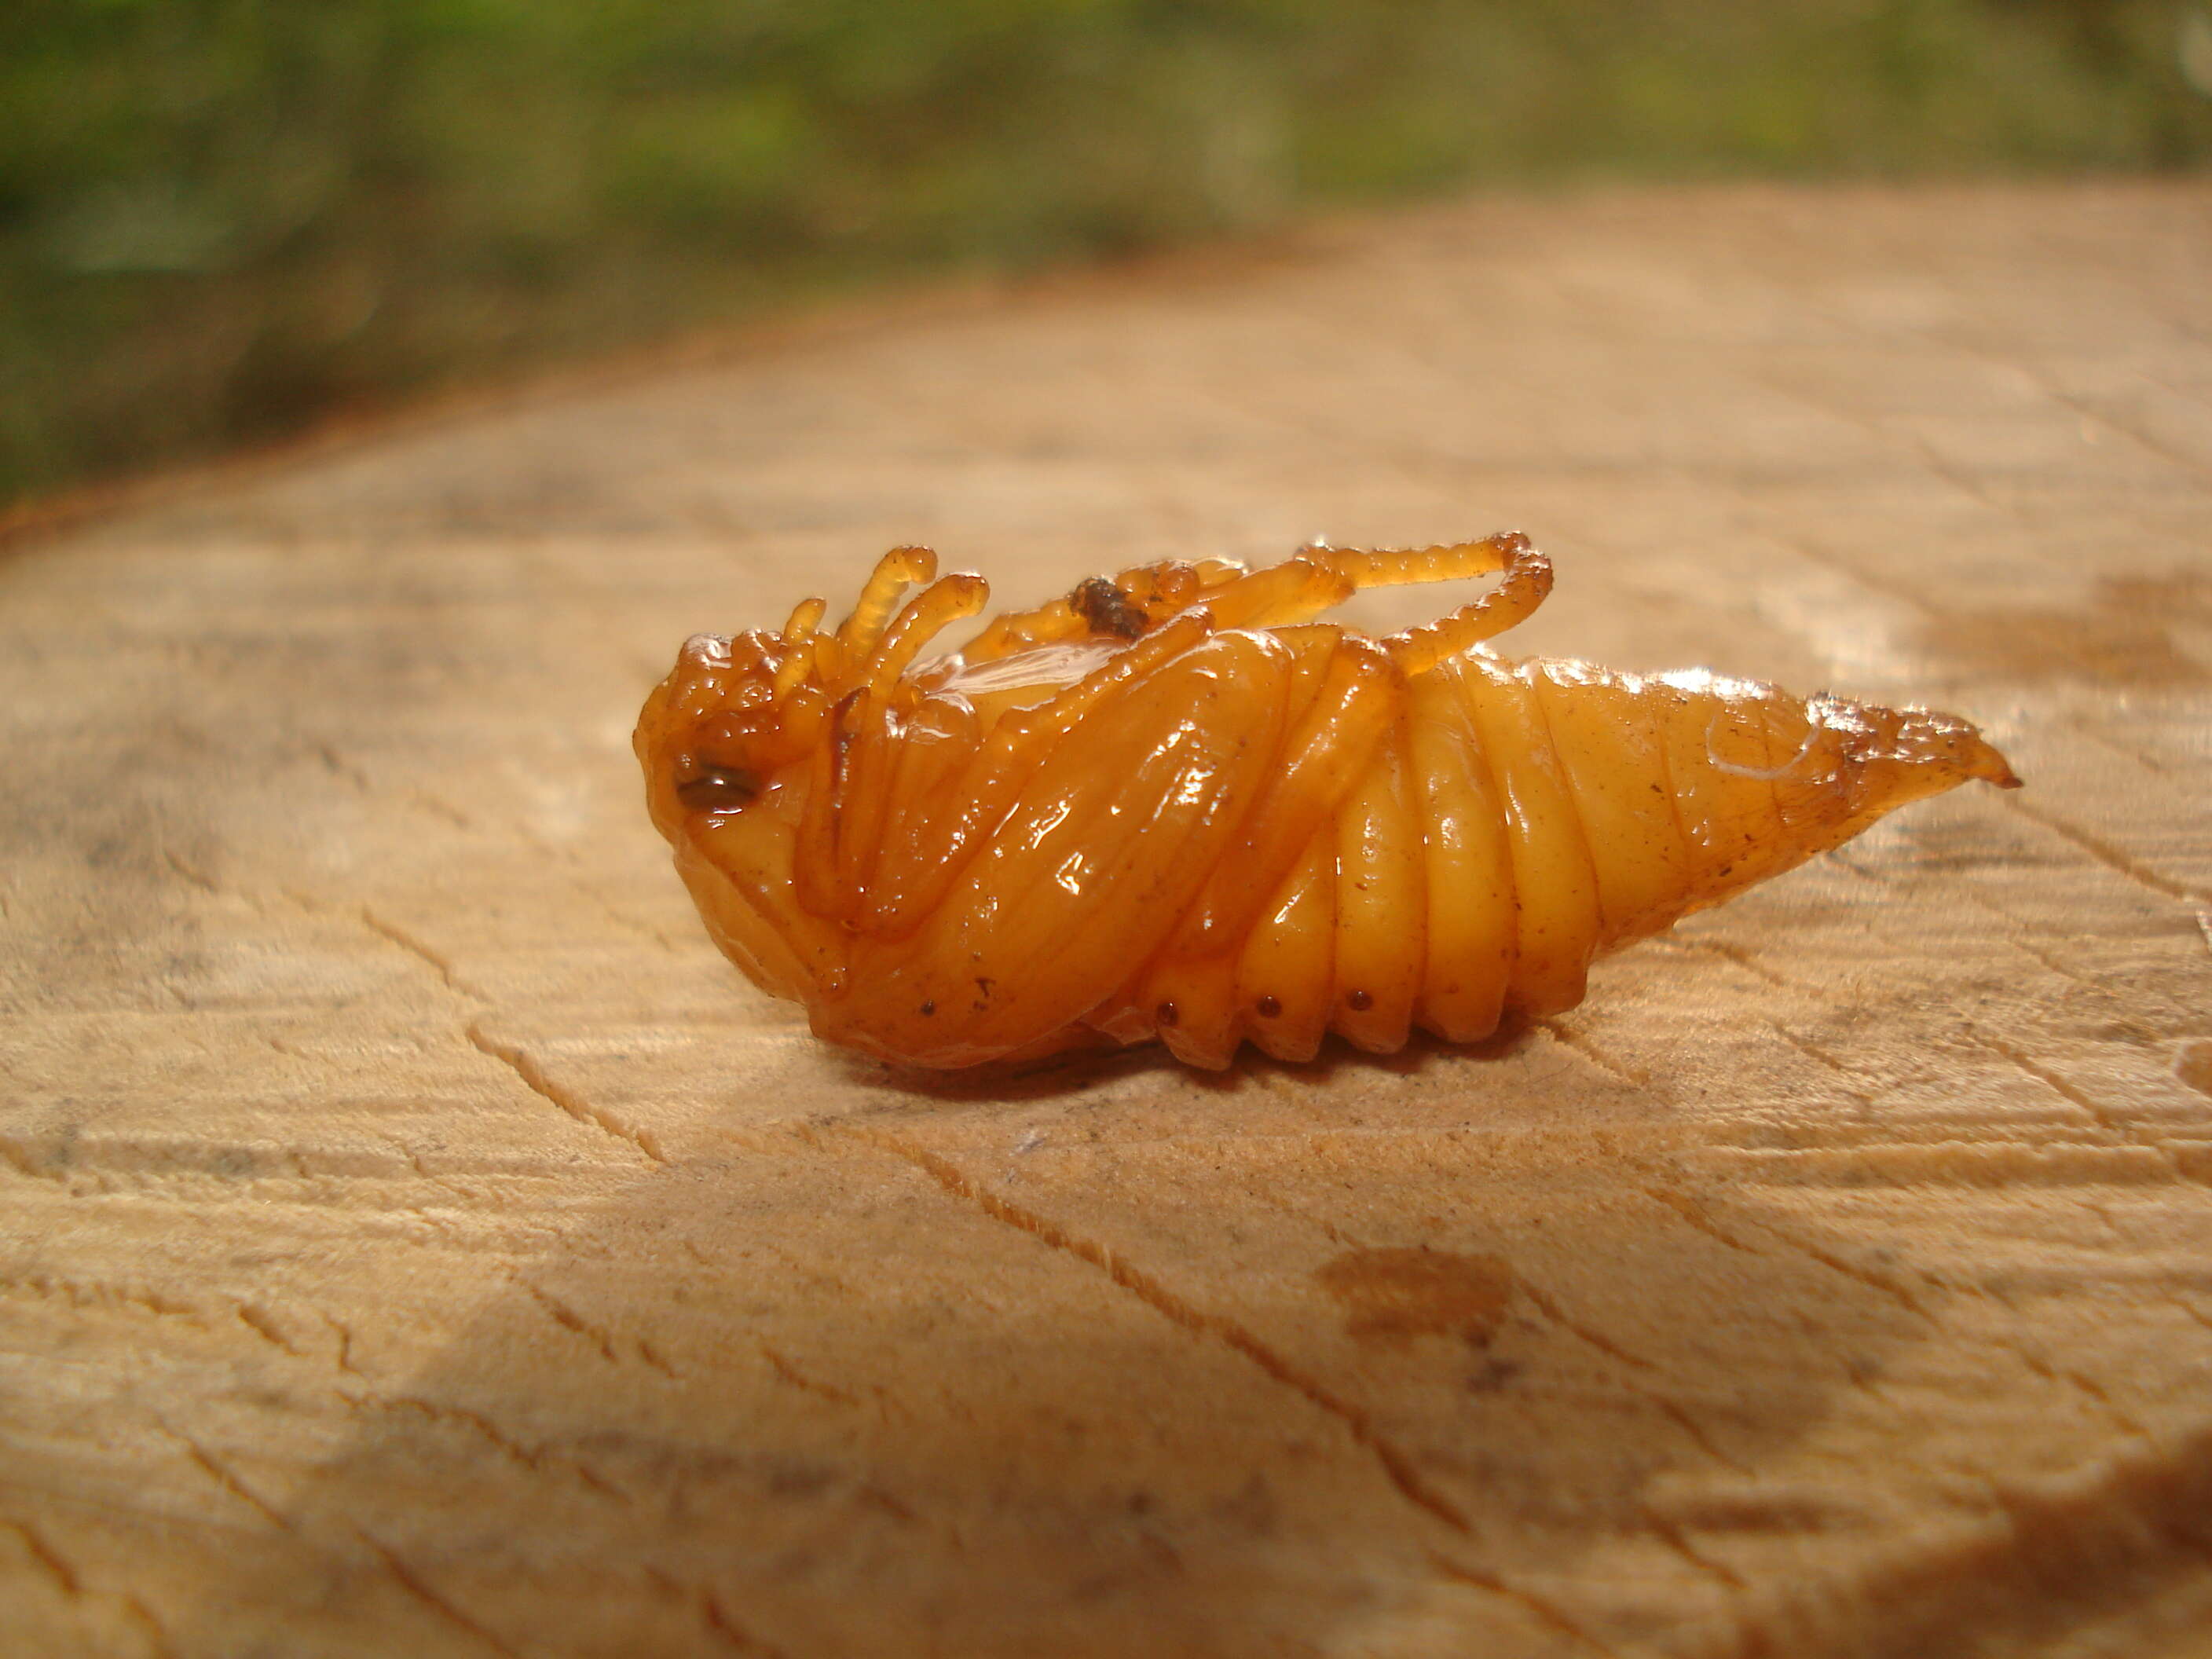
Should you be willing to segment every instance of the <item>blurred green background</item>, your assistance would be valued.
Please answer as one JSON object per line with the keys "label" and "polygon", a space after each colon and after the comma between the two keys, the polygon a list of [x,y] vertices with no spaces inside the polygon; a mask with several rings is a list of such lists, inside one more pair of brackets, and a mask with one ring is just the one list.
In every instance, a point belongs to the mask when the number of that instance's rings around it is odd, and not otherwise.
{"label": "blurred green background", "polygon": [[1595,0],[1572,6],[1525,0],[9,0],[0,9],[0,501],[285,430],[334,407],[641,340],[840,288],[959,267],[1027,268],[1265,226],[1313,204],[1406,197],[1482,184],[1567,185],[1595,179],[1872,176],[2203,168],[2212,155],[2212,0]]}

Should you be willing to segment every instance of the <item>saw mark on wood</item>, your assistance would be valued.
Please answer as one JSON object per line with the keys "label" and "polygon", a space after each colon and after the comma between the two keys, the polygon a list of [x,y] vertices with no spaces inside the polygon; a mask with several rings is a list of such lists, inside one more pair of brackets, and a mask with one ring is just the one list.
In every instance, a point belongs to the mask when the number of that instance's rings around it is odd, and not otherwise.
{"label": "saw mark on wood", "polygon": [[424,962],[435,970],[448,989],[481,1004],[489,1000],[483,994],[459,979],[450,959],[410,933],[378,915],[369,906],[362,904],[357,913],[360,921],[374,933]]}
{"label": "saw mark on wood", "polygon": [[412,1598],[451,1625],[507,1659],[523,1659],[523,1656],[488,1627],[467,1614],[442,1595],[396,1552],[356,1525],[350,1528],[356,1537],[381,1564],[389,1576]]}
{"label": "saw mark on wood", "polygon": [[1785,975],[1766,965],[1753,951],[1719,939],[1705,937],[1687,937],[1675,933],[1660,935],[1644,942],[1644,948],[1656,947],[1716,956],[1736,965],[1772,986],[1821,1001],[1836,1001],[1835,994],[1828,988]]}
{"label": "saw mark on wood", "polygon": [[[1885,1294],[1931,1326],[1941,1326],[1916,1294],[1896,1279],[1840,1257],[1769,1223],[1753,1223],[1761,1232],[1825,1267]],[[2030,1371],[2045,1380],[2071,1386],[2097,1404],[2106,1417],[2125,1432],[2142,1435],[2142,1427],[2115,1406],[2106,1392],[2091,1378],[2054,1368],[2029,1348],[2007,1335],[1989,1332],[1984,1338],[1990,1346],[2019,1359]],[[1712,1220],[1708,1212],[1686,1194],[1670,1195],[1663,1189],[1646,1188],[1648,1194],[1716,1239],[1756,1255],[1758,1249],[1735,1239]],[[1970,1285],[1954,1287],[1971,1296],[1980,1294]],[[1855,1383],[1869,1386],[1855,1370],[1850,1374]]]}
{"label": "saw mark on wood", "polygon": [[1771,1237],[1828,1269],[1880,1292],[1931,1324],[1935,1320],[1911,1291],[1888,1275],[1856,1263],[1776,1227],[1757,1223]]}
{"label": "saw mark on wood", "polygon": [[411,804],[456,828],[472,832],[479,828],[471,817],[432,792],[416,786],[409,787],[406,797]]}
{"label": "saw mark on wood", "polygon": [[2026,1076],[2031,1078],[2079,1109],[2103,1129],[2128,1137],[2130,1127],[2086,1093],[2055,1073],[2036,1062],[2010,1043],[1970,1024],[1965,1029],[1978,1045],[1999,1056]]}
{"label": "saw mark on wood", "polygon": [[[1374,1456],[1389,1481],[1407,1500],[1459,1533],[1468,1530],[1464,1515],[1424,1480],[1412,1458],[1377,1431],[1370,1414],[1298,1370],[1241,1326],[1226,1317],[1195,1307],[1101,1243],[1073,1236],[1041,1214],[1011,1202],[969,1178],[946,1158],[877,1129],[852,1127],[841,1132],[905,1159],[934,1181],[948,1195],[975,1206],[986,1214],[1099,1270],[1113,1283],[1183,1329],[1220,1340],[1273,1379],[1340,1422],[1353,1439]],[[812,1130],[801,1126],[800,1137],[819,1145]]]}
{"label": "saw mark on wood", "polygon": [[1657,1187],[1648,1187],[1642,1189],[1646,1196],[1669,1210],[1701,1233],[1732,1250],[1761,1258],[1766,1254],[1737,1238],[1715,1223],[1703,1205],[1688,1194]]}
{"label": "saw mark on wood", "polygon": [[[1796,1651],[1907,1653],[2008,1653],[2045,1650],[2046,1638],[2074,1630],[2095,1631],[2099,1614],[2142,1604],[2148,1588],[2203,1571],[2208,1553],[2207,1515],[2212,1515],[2212,1431],[2200,1427],[2170,1447],[2140,1445],[2106,1460],[2098,1470],[2073,1470],[2043,1483],[2014,1485],[1974,1476],[2008,1523],[2001,1530],[1978,1524],[1909,1534],[1862,1570],[1787,1579],[1741,1614],[1732,1639],[1712,1651],[1735,1659],[1771,1654],[1776,1630],[1796,1632]],[[2045,1584],[2064,1586],[2063,1595],[2035,1594]]]}
{"label": "saw mark on wood", "polygon": [[554,1452],[544,1444],[531,1448],[505,1433],[492,1420],[474,1411],[414,1395],[359,1395],[340,1391],[340,1396],[355,1413],[409,1411],[435,1423],[458,1425],[483,1439],[510,1461],[535,1474],[550,1466],[567,1469],[586,1487],[625,1503],[634,1502],[629,1493],[601,1475],[575,1455]]}
{"label": "saw mark on wood", "polygon": [[[2064,726],[2163,779],[2178,769],[2171,762],[2136,746],[2120,735],[2078,714],[2070,714],[2063,720]],[[2199,680],[2206,677],[2200,669],[2194,677]],[[2124,675],[2118,677],[2124,680],[2136,677]]]}
{"label": "saw mark on wood", "polygon": [[785,1659],[784,1650],[758,1639],[731,1615],[711,1589],[701,1589],[701,1609],[702,1620],[709,1631],[736,1652],[761,1656],[761,1659]]}
{"label": "saw mark on wood", "polygon": [[2014,793],[2007,793],[1999,804],[2061,838],[2097,862],[2135,884],[2172,899],[2197,903],[2212,902],[2212,893],[2162,875],[2110,842],[2033,805],[2020,801]]}
{"label": "saw mark on wood", "polygon": [[[2022,516],[2020,507],[2000,498],[1969,469],[1946,458],[1930,438],[1894,420],[1862,415],[1838,405],[1826,404],[1816,397],[1806,396],[1802,400],[1811,406],[1856,423],[1869,433],[1886,440],[1902,441],[1929,473],[1996,514],[2016,520]],[[1897,591],[1884,588],[1865,573],[1853,571],[1877,592]],[[1853,568],[1841,561],[1834,561],[1836,568],[1851,572]],[[1775,390],[1782,390],[1780,384],[1771,383]]]}
{"label": "saw mark on wood", "polygon": [[544,1455],[544,1448],[528,1448],[507,1436],[486,1417],[466,1408],[442,1404],[416,1395],[367,1396],[340,1393],[356,1412],[375,1410],[414,1412],[434,1422],[457,1424],[476,1433],[511,1461],[534,1474],[542,1470]]}
{"label": "saw mark on wood", "polygon": [[[1769,1019],[1765,1022],[1767,1027],[1791,1048],[1841,1078],[1855,1083],[1861,1075],[1820,1046],[1796,1034],[1778,1021]],[[1846,1085],[1840,1091],[1847,1097],[1856,1102],[1861,1107],[1870,1109],[1876,1104],[1877,1095],[1858,1087]]]}
{"label": "saw mark on wood", "polygon": [[[610,1364],[621,1364],[622,1361],[611,1332],[586,1320],[574,1310],[520,1273],[513,1279],[558,1324],[592,1345]],[[673,1380],[678,1376],[666,1360],[643,1339],[636,1339],[628,1345],[641,1362]]]}
{"label": "saw mark on wood", "polygon": [[651,1133],[635,1129],[592,1105],[574,1091],[551,1079],[532,1055],[519,1046],[501,1043],[485,1034],[479,1022],[471,1021],[465,1028],[466,1037],[479,1051],[508,1066],[528,1088],[580,1122],[599,1129],[613,1138],[623,1141],[655,1164],[664,1165],[668,1162]]}
{"label": "saw mark on wood", "polygon": [[[814,1285],[827,1285],[838,1296],[857,1304],[866,1300],[864,1291],[850,1280],[837,1274],[818,1260],[811,1261],[770,1240],[760,1239],[747,1242],[781,1262],[796,1276]],[[684,1244],[702,1265],[720,1271],[728,1267],[725,1261],[702,1252],[688,1238]]]}
{"label": "saw mark on wood", "polygon": [[2079,1108],[2102,1128],[2163,1158],[2170,1164],[2176,1179],[2202,1184],[2202,1181],[2171,1147],[2139,1132],[2128,1120],[2114,1113],[2057,1073],[2033,1060],[2017,1048],[1992,1034],[1970,1024],[1966,1029],[1977,1042]]}
{"label": "saw mark on wood", "polygon": [[2142,1425],[2119,1407],[2105,1387],[2088,1374],[2056,1365],[2024,1346],[2005,1341],[1998,1345],[2014,1353],[2033,1373],[2046,1381],[2063,1383],[2074,1389],[2094,1402],[2113,1425],[2125,1433],[2149,1442],[2154,1438]]}
{"label": "saw mark on wood", "polygon": [[318,1310],[318,1314],[334,1333],[336,1342],[332,1358],[335,1367],[342,1372],[356,1376],[363,1375],[352,1358],[353,1334],[349,1327],[326,1312]]}
{"label": "saw mark on wood", "polygon": [[[483,1202],[483,1193],[456,1178],[433,1170],[419,1151],[396,1135],[386,1132],[378,1137],[404,1160],[414,1175],[465,1206],[475,1206]],[[425,1206],[410,1203],[402,1207],[427,1223],[435,1224]]]}
{"label": "saw mark on wood", "polygon": [[2201,1310],[2179,1293],[2169,1291],[2162,1293],[2163,1298],[2209,1332],[2212,1332],[2212,1316]]}
{"label": "saw mark on wood", "polygon": [[518,1275],[514,1280],[545,1312],[557,1324],[591,1344],[609,1364],[620,1364],[609,1334],[585,1320],[580,1314],[528,1279]]}
{"label": "saw mark on wood", "polygon": [[238,1319],[258,1336],[293,1358],[301,1357],[301,1351],[285,1334],[271,1317],[253,1304],[240,1303],[235,1310]]}
{"label": "saw mark on wood", "polygon": [[1631,1380],[1623,1380],[1629,1391],[1648,1400],[1680,1431],[1699,1450],[1719,1464],[1738,1474],[1749,1474],[1749,1466],[1724,1449],[1709,1436],[1688,1409],[1673,1398],[1641,1387]]}
{"label": "saw mark on wood", "polygon": [[351,1076],[351,1073],[328,1056],[297,1046],[273,1035],[264,1033],[262,1041],[270,1050],[288,1058],[344,1076]]}
{"label": "saw mark on wood", "polygon": [[70,1601],[89,1601],[96,1596],[112,1600],[144,1629],[155,1659],[174,1659],[177,1651],[165,1627],[140,1598],[130,1593],[94,1592],[88,1590],[76,1570],[29,1522],[0,1516],[0,1528],[18,1536],[30,1558]]}
{"label": "saw mark on wood", "polygon": [[648,1565],[644,1570],[646,1577],[665,1598],[691,1601],[696,1605],[702,1626],[717,1644],[728,1650],[763,1659],[787,1659],[783,1651],[757,1637],[728,1613],[709,1587],[688,1585],[659,1567]]}
{"label": "saw mark on wood", "polygon": [[207,874],[188,862],[173,849],[164,846],[162,851],[163,859],[172,870],[189,884],[210,895],[218,894],[221,890],[216,883]]}
{"label": "saw mark on wood", "polygon": [[[2008,925],[2003,941],[2008,947],[2027,955],[2051,971],[2097,994],[2100,1000],[2139,1013],[2145,999],[2154,999],[2164,1006],[2169,1019],[2185,1023],[2197,1018],[2197,1012],[2135,975],[2117,987],[2110,975],[2103,977],[2070,967],[2058,952],[2035,943],[2036,935],[2061,939],[2071,937],[2062,931],[2019,915],[1970,884],[1958,889],[1962,896]],[[2212,911],[2199,911],[2197,919],[2209,948],[2212,948]]]}
{"label": "saw mark on wood", "polygon": [[1609,1659],[1620,1659],[1613,1650],[1552,1601],[1512,1584],[1497,1574],[1472,1567],[1432,1550],[1428,1558],[1433,1568],[1442,1576],[1458,1583],[1478,1589],[1516,1604],[1547,1627]]}
{"label": "saw mark on wood", "polygon": [[[2024,374],[2053,401],[2086,422],[2094,422],[2129,439],[2145,450],[2200,480],[2212,474],[2212,470],[2197,456],[2170,444],[2134,420],[2125,418],[2109,407],[2086,400],[2068,392],[2037,369],[2025,357],[2018,361],[1982,350],[1966,342],[1958,342],[1960,348],[1991,362],[2000,362]],[[2165,385],[2144,375],[2152,385]]]}
{"label": "saw mark on wood", "polygon": [[[1523,1276],[1519,1280],[1520,1287],[1547,1320],[1571,1336],[1635,1372],[1653,1373],[1660,1370],[1656,1363],[1627,1349],[1595,1328],[1571,1317],[1549,1293]],[[1633,1375],[1619,1378],[1620,1385],[1665,1415],[1698,1449],[1716,1462],[1738,1473],[1747,1473],[1746,1466],[1715,1443],[1686,1408],[1671,1396],[1640,1383]]]}
{"label": "saw mark on wood", "polygon": [[1571,1318],[1546,1291],[1523,1276],[1520,1280],[1520,1287],[1547,1320],[1595,1349],[1621,1364],[1640,1371],[1655,1371],[1659,1369],[1654,1362],[1621,1346],[1601,1331]]}
{"label": "saw mark on wood", "polygon": [[206,1310],[195,1305],[170,1299],[155,1291],[135,1286],[93,1284],[57,1279],[41,1274],[15,1280],[0,1280],[0,1291],[20,1287],[38,1295],[61,1298],[73,1307],[137,1308],[159,1316],[181,1318],[207,1329]]}
{"label": "saw mark on wood", "polygon": [[[653,941],[665,953],[680,957],[685,951],[669,933],[628,914],[580,875],[569,877],[570,886],[594,903],[602,914],[626,932]],[[697,943],[703,951],[710,949],[703,933]]]}
{"label": "saw mark on wood", "polygon": [[[2046,951],[2016,933],[2007,935],[2005,941],[2009,947],[2028,957],[2051,972],[2104,997],[2118,1001],[2124,1000],[2113,996],[2111,988],[2106,982],[2069,968],[2056,953]],[[1968,896],[1990,913],[2008,921],[2014,920],[1999,908],[1970,891]]]}
{"label": "saw mark on wood", "polygon": [[[1777,544],[1874,594],[1903,605],[1935,621],[1941,621],[1948,614],[1911,586],[1897,581],[1882,572],[1858,565],[1799,535],[1770,526],[1767,532]],[[1900,434],[1876,419],[1857,412],[1826,405],[1784,383],[1760,379],[1760,383],[1884,438],[1904,436],[1930,462],[1929,470],[1948,483],[1959,483],[1934,456],[1926,441],[1911,434]],[[1962,485],[1986,504],[1989,497],[1978,488]]]}
{"label": "saw mark on wood", "polygon": [[763,1340],[758,1342],[759,1349],[775,1376],[787,1384],[848,1407],[857,1407],[860,1403],[856,1396],[842,1389],[812,1378],[801,1371],[780,1352]]}
{"label": "saw mark on wood", "polygon": [[150,1608],[133,1595],[120,1592],[115,1599],[116,1604],[146,1629],[146,1641],[152,1644],[155,1659],[177,1659],[177,1644],[168,1638],[168,1633]]}
{"label": "saw mark on wood", "polygon": [[1728,1565],[1705,1555],[1692,1546],[1683,1530],[1674,1522],[1660,1514],[1648,1502],[1638,1504],[1638,1514],[1644,1527],[1667,1547],[1697,1571],[1729,1589],[1741,1592],[1747,1587],[1745,1579]]}
{"label": "saw mark on wood", "polygon": [[143,1600],[134,1595],[125,1593],[118,1595],[118,1602],[145,1629],[155,1659],[175,1659],[178,1652],[165,1627]]}
{"label": "saw mark on wood", "polygon": [[[1847,1063],[1823,1047],[1792,1030],[1779,1021],[1770,1019],[1765,1022],[1769,1029],[1792,1048],[1835,1074],[1853,1080],[1860,1080],[1863,1075]],[[1860,1091],[1853,1090],[1862,1099],[1869,1098]]]}
{"label": "saw mark on wood", "polygon": [[[1933,1322],[1933,1318],[1910,1290],[1883,1274],[1848,1261],[1769,1224],[1753,1223],[1764,1234],[1834,1272],[1882,1293],[1921,1318]],[[1662,1188],[1646,1188],[1646,1195],[1673,1211],[1694,1228],[1728,1247],[1759,1257],[1768,1253],[1737,1237],[1713,1219],[1708,1209],[1690,1194],[1675,1193]]]}
{"label": "saw mark on wood", "polygon": [[1854,1188],[1873,1184],[1960,1192],[1990,1191],[2030,1185],[2053,1188],[2127,1187],[2188,1182],[2191,1178],[2162,1148],[2133,1143],[2119,1146],[1994,1137],[1891,1141],[1785,1150],[1733,1145],[1708,1149],[1705,1160],[1737,1182],[1814,1188],[1833,1185],[1840,1177]]}
{"label": "saw mark on wood", "polygon": [[359,767],[342,757],[333,745],[325,740],[314,744],[314,753],[329,772],[349,783],[363,795],[373,795],[377,793],[370,779]]}
{"label": "saw mark on wood", "polygon": [[11,1517],[0,1518],[0,1525],[18,1535],[32,1559],[52,1579],[65,1596],[76,1600],[84,1595],[82,1582],[73,1567],[30,1523]]}
{"label": "saw mark on wood", "polygon": [[297,1530],[292,1520],[254,1492],[227,1465],[217,1459],[194,1438],[157,1420],[154,1425],[161,1432],[183,1447],[186,1457],[221,1489],[261,1516],[273,1528],[288,1533]]}
{"label": "saw mark on wood", "polygon": [[1632,1087],[1641,1088],[1650,1083],[1650,1073],[1615,1060],[1595,1044],[1557,1019],[1545,1018],[1532,1022],[1538,1028],[1545,1030],[1559,1042],[1609,1076]]}

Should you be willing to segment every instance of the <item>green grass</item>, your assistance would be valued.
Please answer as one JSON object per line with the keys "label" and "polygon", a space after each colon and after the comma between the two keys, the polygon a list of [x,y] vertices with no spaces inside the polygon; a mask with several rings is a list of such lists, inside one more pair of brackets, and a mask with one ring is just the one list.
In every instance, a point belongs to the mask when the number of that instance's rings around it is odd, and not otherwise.
{"label": "green grass", "polygon": [[1597,178],[1820,177],[2200,168],[2212,157],[2212,104],[2181,71],[2185,0],[11,0],[0,18],[0,500],[270,434],[333,405],[627,343],[839,286],[955,267],[1024,268],[1261,227],[1311,204]]}

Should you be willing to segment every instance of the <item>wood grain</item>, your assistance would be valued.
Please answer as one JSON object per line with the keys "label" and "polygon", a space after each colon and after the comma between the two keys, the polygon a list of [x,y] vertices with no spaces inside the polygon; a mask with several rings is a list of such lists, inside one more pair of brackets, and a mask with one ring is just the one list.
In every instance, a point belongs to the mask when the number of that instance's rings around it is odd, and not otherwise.
{"label": "wood grain", "polygon": [[[2212,1654],[2212,188],[2111,185],[1893,191],[1744,189],[1479,201],[789,336],[187,484],[100,522],[41,532],[1,562],[0,1649],[94,1654],[1744,1656]],[[689,631],[773,622],[808,590],[844,596],[882,547],[923,538],[1022,601],[1130,559],[1444,538],[1526,528],[1558,561],[1559,595],[1519,645],[1640,668],[1692,664],[1961,712],[1986,724],[2030,787],[1954,795],[1600,969],[1583,1009],[1484,1048],[1192,1075],[1149,1052],[983,1081],[915,1081],[818,1045],[709,950],[643,816],[626,738],[637,702]],[[1369,623],[1411,620],[1427,596],[1363,599]]]}

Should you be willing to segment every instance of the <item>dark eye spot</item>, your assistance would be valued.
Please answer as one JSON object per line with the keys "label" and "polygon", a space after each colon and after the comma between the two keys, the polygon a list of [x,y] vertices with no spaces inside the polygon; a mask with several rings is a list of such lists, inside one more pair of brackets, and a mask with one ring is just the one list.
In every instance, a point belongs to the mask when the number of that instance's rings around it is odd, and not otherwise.
{"label": "dark eye spot", "polygon": [[923,1017],[929,1017],[933,1016],[936,1011],[936,1003],[933,1000],[927,1000],[920,1006],[919,1012]]}
{"label": "dark eye spot", "polygon": [[1155,1012],[1156,1024],[1162,1027],[1174,1027],[1178,1023],[1179,1012],[1175,1003],[1171,1000],[1160,1002]]}
{"label": "dark eye spot", "polygon": [[1279,1016],[1282,1006],[1279,1000],[1272,994],[1265,994],[1258,999],[1255,1005],[1257,1012],[1261,1017],[1272,1019]]}
{"label": "dark eye spot", "polygon": [[760,781],[751,773],[734,768],[709,768],[677,786],[678,799],[687,809],[697,811],[732,811],[755,799],[760,792]]}
{"label": "dark eye spot", "polygon": [[1346,1000],[1349,1006],[1355,1011],[1364,1012],[1373,1006],[1372,994],[1363,989],[1354,989],[1348,992]]}

